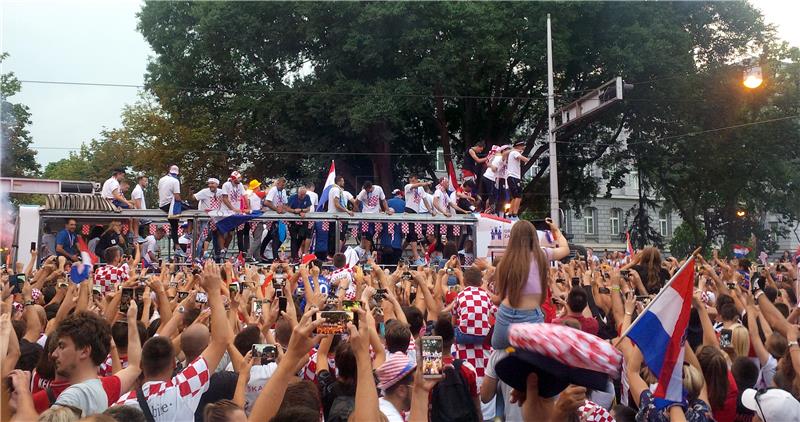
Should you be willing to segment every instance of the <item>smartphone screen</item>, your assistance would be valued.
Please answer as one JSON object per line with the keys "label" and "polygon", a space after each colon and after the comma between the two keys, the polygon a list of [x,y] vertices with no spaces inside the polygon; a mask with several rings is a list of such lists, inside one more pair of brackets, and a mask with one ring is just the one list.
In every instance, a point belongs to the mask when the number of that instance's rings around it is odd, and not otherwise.
{"label": "smartphone screen", "polygon": [[206,304],[208,300],[207,293],[203,292],[197,292],[195,299],[195,300],[197,303]]}
{"label": "smartphone screen", "polygon": [[280,297],[278,297],[279,305],[279,312],[286,312],[287,302],[288,299],[286,297],[282,296]]}
{"label": "smartphone screen", "polygon": [[189,293],[188,291],[181,291],[177,292],[177,297],[179,301],[181,301],[188,297]]}
{"label": "smartphone screen", "polygon": [[427,379],[438,379],[443,377],[443,363],[442,359],[443,355],[443,341],[441,336],[423,336],[421,339],[423,373],[423,377]]}
{"label": "smartphone screen", "polygon": [[128,310],[130,302],[134,295],[134,288],[122,288],[121,299],[119,307],[120,311],[124,313]]}
{"label": "smartphone screen", "polygon": [[25,281],[25,275],[21,273],[19,274],[15,274],[9,277],[9,283],[11,287],[11,293],[16,294],[21,293],[21,288]]}
{"label": "smartphone screen", "polygon": [[256,315],[261,315],[263,311],[263,302],[260,300],[255,300],[254,299],[251,305],[251,314]]}
{"label": "smartphone screen", "polygon": [[728,329],[722,329],[720,333],[720,348],[724,349],[727,348],[731,348],[732,346],[732,330]]}
{"label": "smartphone screen", "polygon": [[35,242],[31,242],[31,246],[30,250],[32,251],[36,251],[36,242],[34,241]]}
{"label": "smartphone screen", "polygon": [[234,282],[229,285],[229,292],[232,294],[238,293],[240,290],[240,288],[239,283]]}
{"label": "smartphone screen", "polygon": [[574,287],[579,287],[581,283],[581,281],[579,277],[572,277],[571,280],[571,286]]}
{"label": "smartphone screen", "polygon": [[373,297],[376,302],[380,302],[386,298],[388,294],[388,290],[386,289],[377,289],[375,295],[374,293]]}
{"label": "smartphone screen", "polygon": [[139,287],[134,290],[135,298],[137,305],[142,306],[143,304],[144,292],[144,288]]}
{"label": "smartphone screen", "polygon": [[532,223],[537,231],[549,231],[550,227],[545,220],[533,220]]}
{"label": "smartphone screen", "polygon": [[320,311],[315,314],[315,319],[323,319],[326,321],[316,328],[315,333],[320,334],[341,334],[346,332],[347,328],[346,323],[353,320],[353,313],[346,311]]}
{"label": "smartphone screen", "polygon": [[345,311],[349,311],[353,312],[356,309],[361,308],[361,303],[360,301],[350,300],[343,300],[342,303],[342,309]]}
{"label": "smartphone screen", "polygon": [[253,358],[253,363],[258,365],[262,365],[267,364],[271,362],[275,362],[277,358],[277,346],[270,344],[253,344],[251,354]]}

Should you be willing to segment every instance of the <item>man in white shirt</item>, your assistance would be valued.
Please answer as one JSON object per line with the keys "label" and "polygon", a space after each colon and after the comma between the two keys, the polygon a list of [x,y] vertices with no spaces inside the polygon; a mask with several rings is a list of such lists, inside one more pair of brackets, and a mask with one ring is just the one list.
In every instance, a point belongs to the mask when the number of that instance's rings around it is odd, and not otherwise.
{"label": "man in white shirt", "polygon": [[[264,201],[264,205],[269,213],[285,214],[287,211],[288,196],[285,188],[286,182],[285,178],[281,177],[276,180],[275,184],[271,187],[267,193]],[[264,252],[269,244],[272,243],[272,257],[278,257],[280,247],[282,244],[279,237],[279,223],[277,220],[272,222],[266,235],[261,242],[260,247],[260,258],[265,261]]]}
{"label": "man in white shirt", "polygon": [[[222,186],[222,202],[221,209],[226,209],[233,214],[245,214],[249,213],[247,201],[245,199],[245,189],[241,182],[242,176],[238,171],[233,171],[228,180]],[[224,257],[227,252],[227,248],[233,237],[234,231],[236,232],[238,248],[242,251],[247,250],[244,244],[244,231],[237,229],[221,236],[223,241],[220,247],[220,254]]]}
{"label": "man in white shirt", "polygon": [[132,192],[131,196],[133,203],[134,208],[139,209],[147,209],[144,194],[144,190],[148,185],[148,177],[140,174],[137,178],[137,183]]}
{"label": "man in white shirt", "polygon": [[509,212],[509,216],[513,218],[517,218],[519,209],[521,203],[522,189],[520,182],[522,165],[528,162],[529,158],[524,156],[525,141],[517,141],[514,145],[508,157],[507,175],[506,179],[508,187],[512,199]]}
{"label": "man in white shirt", "polygon": [[376,387],[384,392],[383,397],[379,398],[379,409],[389,422],[405,422],[401,414],[410,411],[412,398],[414,372],[416,368],[416,362],[409,359],[407,355],[402,352],[396,352],[388,356],[383,364],[375,370],[379,382]]}
{"label": "man in white shirt", "polygon": [[[248,190],[245,195],[248,199],[249,209],[252,211],[261,211],[263,207],[263,202],[266,194],[263,190],[263,185],[258,179],[253,179],[248,184]],[[263,236],[264,226],[264,222],[249,223],[252,224],[256,224],[252,232],[252,237],[249,242],[249,247],[247,253],[248,259],[253,260],[253,261],[259,258],[260,245]]]}
{"label": "man in white shirt", "polygon": [[[169,169],[169,173],[159,179],[158,185],[159,203],[159,208],[168,214],[173,214],[171,209],[173,202],[181,202],[179,174],[179,167],[173,164]],[[179,248],[178,229],[179,219],[177,217],[168,219],[170,226],[170,236],[175,255],[181,257],[186,257],[185,253]]]}
{"label": "man in white shirt", "polygon": [[442,214],[446,217],[451,217],[453,209],[450,202],[449,185],[449,180],[443,176],[440,181],[435,190],[432,197],[433,197],[432,203],[433,207],[437,212]]}
{"label": "man in white shirt", "polygon": [[315,211],[318,205],[319,201],[319,195],[315,191],[315,184],[312,182],[308,182],[306,185],[306,191],[311,201],[311,212]]}
{"label": "man in white shirt", "polygon": [[120,208],[131,208],[135,205],[132,201],[128,201],[124,196],[120,188],[120,182],[124,179],[125,175],[124,169],[113,169],[111,177],[105,181],[102,187],[101,194],[102,197],[110,202],[114,205]]}
{"label": "man in white shirt", "polygon": [[140,242],[141,246],[141,252],[145,265],[145,267],[150,266],[155,268],[158,260],[158,241],[164,238],[165,234],[165,230],[159,226],[156,230],[155,235],[148,235]]}
{"label": "man in white shirt", "polygon": [[[389,215],[393,214],[394,210],[388,206],[385,194],[383,190],[380,186],[375,185],[370,181],[366,181],[362,186],[362,190],[355,198],[360,205],[361,212],[369,214],[378,213],[382,211]],[[376,223],[368,223],[366,226],[366,231],[362,231],[361,235],[366,236],[372,241],[374,237]],[[365,227],[362,224],[362,229]]]}
{"label": "man in white shirt", "polygon": [[[409,183],[404,186],[405,206],[405,213],[417,214],[422,213],[427,213],[432,207],[428,199],[428,195],[424,188],[425,186],[429,186],[432,182],[420,182],[416,175],[409,176]],[[406,244],[411,244],[412,250],[416,250],[417,246],[418,236],[415,230],[410,229],[406,237],[405,243],[402,249],[405,249]],[[430,214],[436,215],[435,211]]]}
{"label": "man in white shirt", "polygon": [[[198,201],[198,210],[205,212],[212,218],[220,218],[222,194],[218,188],[219,184],[219,180],[215,178],[210,178],[206,181],[208,187],[199,191],[193,195],[194,199]],[[211,238],[214,244],[215,255],[218,255],[218,250],[222,240],[216,231],[209,228],[209,238]],[[199,242],[195,256],[206,258],[207,256],[204,249],[206,248],[206,239]],[[203,221],[198,229],[198,233],[202,234],[209,225],[209,221]],[[226,216],[227,214],[221,215]]]}
{"label": "man in white shirt", "polygon": [[[345,181],[341,175],[336,178],[336,184],[329,189],[327,205],[329,213],[345,212],[351,216],[355,214],[346,207],[351,201],[352,195],[344,190]],[[340,225],[340,244],[336,246],[334,234],[329,232],[328,243],[328,251],[331,256],[340,251],[346,241],[347,227],[347,223],[343,221]],[[330,227],[336,227],[332,223]]]}

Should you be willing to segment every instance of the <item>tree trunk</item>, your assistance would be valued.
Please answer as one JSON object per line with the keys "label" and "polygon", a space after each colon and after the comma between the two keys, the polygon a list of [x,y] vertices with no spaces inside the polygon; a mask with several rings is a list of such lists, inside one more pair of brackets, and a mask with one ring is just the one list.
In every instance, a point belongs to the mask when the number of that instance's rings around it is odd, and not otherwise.
{"label": "tree trunk", "polygon": [[366,134],[368,142],[374,154],[372,158],[372,171],[375,184],[382,187],[385,190],[391,191],[393,187],[392,172],[392,160],[389,154],[391,150],[389,141],[387,140],[388,132],[386,122],[382,121],[371,125]]}

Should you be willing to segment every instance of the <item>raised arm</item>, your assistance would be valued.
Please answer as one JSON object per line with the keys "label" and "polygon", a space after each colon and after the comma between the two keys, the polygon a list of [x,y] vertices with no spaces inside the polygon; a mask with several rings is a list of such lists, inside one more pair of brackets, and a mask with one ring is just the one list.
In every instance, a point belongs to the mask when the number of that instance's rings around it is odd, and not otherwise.
{"label": "raised arm", "polygon": [[378,397],[369,354],[369,343],[366,314],[364,310],[358,309],[356,312],[359,319],[359,329],[355,328],[352,323],[348,323],[348,328],[350,331],[350,336],[349,340],[353,348],[353,351],[356,357],[357,369],[357,378],[356,387],[355,406],[349,420],[354,421],[380,421],[384,418],[379,410]]}
{"label": "raised arm", "polygon": [[208,300],[208,304],[211,310],[211,342],[202,353],[202,357],[207,361],[208,368],[216,368],[225,352],[228,344],[233,341],[233,335],[232,330],[227,321],[227,314],[225,310],[220,289],[223,283],[218,266],[209,260],[205,263],[201,285],[207,294]]}
{"label": "raised arm", "polygon": [[558,247],[552,248],[551,257],[552,260],[560,260],[570,255],[569,246],[567,241],[556,224],[552,220],[548,218],[546,221],[550,228],[552,234]]}
{"label": "raised arm", "polygon": [[120,388],[121,393],[129,391],[134,385],[141,373],[141,353],[142,349],[136,320],[138,309],[135,301],[131,299],[127,313],[128,337],[128,345],[127,350],[128,362],[128,366],[115,374],[119,378],[121,387]]}

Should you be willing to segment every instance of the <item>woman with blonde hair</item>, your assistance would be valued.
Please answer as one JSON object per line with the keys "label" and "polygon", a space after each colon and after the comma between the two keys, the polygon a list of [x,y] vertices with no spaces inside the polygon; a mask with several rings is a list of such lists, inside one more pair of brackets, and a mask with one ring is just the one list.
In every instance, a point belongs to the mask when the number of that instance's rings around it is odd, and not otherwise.
{"label": "woman with blonde hair", "polygon": [[546,219],[554,240],[555,247],[540,247],[537,229],[528,221],[520,220],[513,225],[506,250],[495,272],[496,292],[501,302],[497,313],[491,345],[495,349],[503,349],[509,346],[508,337],[508,329],[512,323],[544,323],[544,315],[540,307],[547,291],[549,274],[548,267],[550,261],[561,259],[569,255],[569,245],[559,229],[551,220]]}

